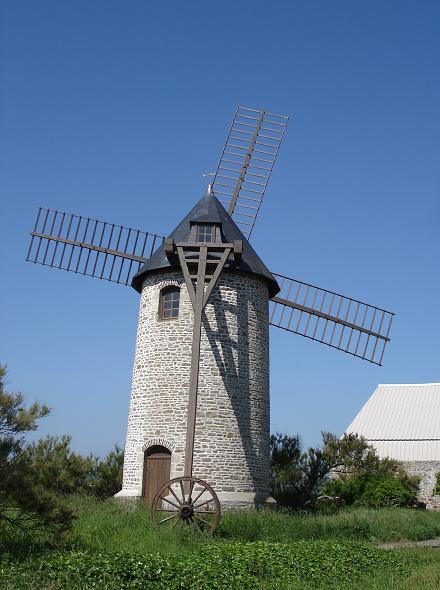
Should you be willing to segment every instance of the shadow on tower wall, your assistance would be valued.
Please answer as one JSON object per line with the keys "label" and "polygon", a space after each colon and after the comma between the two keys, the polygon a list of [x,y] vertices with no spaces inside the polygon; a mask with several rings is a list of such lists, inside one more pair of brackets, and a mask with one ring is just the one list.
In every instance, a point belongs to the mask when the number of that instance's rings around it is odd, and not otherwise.
{"label": "shadow on tower wall", "polygon": [[[268,420],[269,408],[261,408],[261,403],[269,403],[268,399],[263,401],[263,396],[255,391],[256,399],[251,398],[250,382],[258,379],[259,372],[255,375],[251,374],[249,331],[249,301],[242,290],[237,290],[237,304],[233,305],[221,298],[218,284],[211,295],[217,327],[213,330],[204,314],[202,322],[205,331],[218,368],[233,409],[238,427],[245,457],[254,490],[259,494],[266,496],[270,489],[269,454],[270,450],[269,441]],[[233,314],[237,321],[237,335],[236,340],[230,335],[226,314]],[[264,328],[261,323],[256,329],[256,337],[263,332]],[[266,420],[255,420],[258,414],[268,415]],[[258,313],[255,313],[256,322],[263,322]],[[254,346],[259,344],[254,342]]]}

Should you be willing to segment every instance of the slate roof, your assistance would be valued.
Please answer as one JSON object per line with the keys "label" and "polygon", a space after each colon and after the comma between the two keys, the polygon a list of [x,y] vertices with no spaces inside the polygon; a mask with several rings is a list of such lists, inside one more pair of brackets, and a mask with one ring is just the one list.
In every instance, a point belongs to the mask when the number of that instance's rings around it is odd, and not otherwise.
{"label": "slate roof", "polygon": [[411,384],[379,385],[373,394],[345,431],[363,435],[376,449],[380,456],[385,456],[404,461],[440,461],[440,383],[429,383],[427,384]]}
{"label": "slate roof", "polygon": [[[212,194],[206,193],[168,237],[177,242],[183,242],[196,241],[196,229],[194,223],[215,223],[221,226],[222,241],[231,243],[235,240],[243,240],[243,253],[240,261],[236,262],[231,258],[224,267],[260,276],[267,281],[269,292],[271,298],[280,291],[277,281],[256,253],[231,217],[216,197]],[[142,284],[147,274],[160,269],[169,268],[173,266],[165,255],[165,246],[163,242],[147,262],[142,266],[132,280],[131,286],[140,293],[142,289]]]}

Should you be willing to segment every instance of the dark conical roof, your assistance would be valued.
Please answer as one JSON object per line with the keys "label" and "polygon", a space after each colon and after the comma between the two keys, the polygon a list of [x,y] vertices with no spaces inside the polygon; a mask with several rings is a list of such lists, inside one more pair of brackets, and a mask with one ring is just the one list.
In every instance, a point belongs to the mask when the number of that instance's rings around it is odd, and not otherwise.
{"label": "dark conical roof", "polygon": [[[168,237],[177,242],[190,242],[196,239],[194,223],[214,223],[221,226],[222,241],[231,243],[237,240],[243,240],[243,252],[240,261],[228,260],[225,267],[260,276],[266,280],[269,290],[269,296],[273,297],[279,290],[278,283],[251,246],[234,221],[216,197],[212,194],[207,193],[194,207],[182,221],[171,233]],[[144,264],[133,278],[131,284],[133,288],[140,292],[146,275],[160,269],[169,268],[173,266],[168,259],[165,253],[165,246],[163,242],[149,260]]]}

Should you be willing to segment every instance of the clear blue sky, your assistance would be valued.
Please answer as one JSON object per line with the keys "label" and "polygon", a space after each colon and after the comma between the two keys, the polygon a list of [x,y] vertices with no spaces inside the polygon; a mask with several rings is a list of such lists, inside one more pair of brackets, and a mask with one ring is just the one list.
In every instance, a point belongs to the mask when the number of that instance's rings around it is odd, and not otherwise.
{"label": "clear blue sky", "polygon": [[201,174],[215,168],[236,104],[265,109],[292,117],[251,242],[270,269],[380,306],[397,313],[390,345],[381,368],[295,335],[271,328],[271,376],[272,430],[301,434],[306,445],[318,443],[321,429],[341,433],[379,383],[440,382],[440,246],[440,147],[440,3],[436,1],[368,1],[192,2],[5,0],[1,1],[2,100],[1,139],[1,361],[9,364],[9,387],[52,405],[54,413],[42,423],[40,433],[72,433],[75,450],[102,454],[125,439],[139,295],[130,288],[26,263],[27,237],[39,205],[167,234],[203,194],[206,184]]}

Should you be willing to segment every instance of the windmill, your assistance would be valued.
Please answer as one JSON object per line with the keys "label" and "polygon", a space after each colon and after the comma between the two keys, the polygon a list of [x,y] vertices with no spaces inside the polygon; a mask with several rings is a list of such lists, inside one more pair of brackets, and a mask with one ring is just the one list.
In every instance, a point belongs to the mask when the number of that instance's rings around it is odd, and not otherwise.
{"label": "windmill", "polygon": [[124,464],[123,489],[116,495],[121,498],[144,498],[151,506],[154,523],[173,526],[187,524],[212,532],[218,525],[221,507],[249,507],[270,502],[269,365],[268,325],[301,335],[381,366],[390,331],[393,314],[383,309],[268,270],[249,242],[288,123],[288,117],[239,106],[235,113],[217,169],[205,195],[168,237],[72,214],[40,208],[31,235],[27,261],[132,286],[141,296]]}

